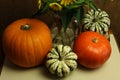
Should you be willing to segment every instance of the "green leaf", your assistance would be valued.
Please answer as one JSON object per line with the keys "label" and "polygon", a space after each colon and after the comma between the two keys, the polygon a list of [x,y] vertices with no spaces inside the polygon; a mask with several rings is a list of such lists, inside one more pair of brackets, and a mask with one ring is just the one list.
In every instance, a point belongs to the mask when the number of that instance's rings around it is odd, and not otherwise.
{"label": "green leaf", "polygon": [[77,4],[85,2],[85,0],[78,0],[74,3],[78,3]]}
{"label": "green leaf", "polygon": [[74,4],[68,5],[66,7],[67,9],[71,9],[80,7],[85,1],[86,0],[77,0]]}
{"label": "green leaf", "polygon": [[43,5],[43,8],[37,11],[32,17],[34,17],[45,13],[49,11],[49,2],[47,2],[47,3]]}
{"label": "green leaf", "polygon": [[42,14],[48,11],[49,9],[49,3],[50,5],[49,1],[48,4],[47,2],[43,9],[40,10],[41,14]]}
{"label": "green leaf", "polygon": [[48,0],[47,2],[54,3],[52,2],[57,2],[57,0]]}
{"label": "green leaf", "polygon": [[78,10],[77,8],[74,14],[74,17],[77,19],[78,23],[79,25],[80,23],[81,25],[84,14],[84,10],[82,5],[80,8],[79,6]]}
{"label": "green leaf", "polygon": [[73,10],[63,9],[60,13],[62,23],[62,27],[64,27],[64,31],[66,31],[67,27],[71,20],[73,16]]}
{"label": "green leaf", "polygon": [[94,3],[93,0],[87,0],[85,3],[92,8],[97,11],[98,9]]}

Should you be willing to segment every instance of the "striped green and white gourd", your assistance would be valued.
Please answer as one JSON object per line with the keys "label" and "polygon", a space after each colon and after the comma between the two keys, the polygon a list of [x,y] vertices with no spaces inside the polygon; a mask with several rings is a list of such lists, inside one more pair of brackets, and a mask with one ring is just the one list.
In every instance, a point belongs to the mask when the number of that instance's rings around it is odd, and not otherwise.
{"label": "striped green and white gourd", "polygon": [[50,72],[51,73],[57,75],[59,77],[64,77],[70,74],[70,72],[76,69],[77,67],[77,56],[72,50],[69,46],[60,45],[56,46],[58,47],[52,48],[52,50],[48,53],[46,62],[46,66]]}
{"label": "striped green and white gourd", "polygon": [[109,16],[106,12],[101,10],[102,9],[98,9],[97,11],[92,9],[90,10],[89,10],[87,14],[84,15],[83,22],[84,28],[83,26],[83,31],[93,31],[98,32],[103,35],[108,39],[109,37],[109,32],[108,34],[110,26],[110,21]]}

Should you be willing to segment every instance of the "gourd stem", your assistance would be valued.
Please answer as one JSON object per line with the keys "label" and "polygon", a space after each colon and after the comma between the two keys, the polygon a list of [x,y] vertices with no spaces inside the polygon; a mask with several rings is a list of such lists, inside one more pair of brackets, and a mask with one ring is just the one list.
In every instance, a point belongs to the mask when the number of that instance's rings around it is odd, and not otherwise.
{"label": "gourd stem", "polygon": [[99,42],[98,41],[98,40],[99,39],[95,38],[91,40],[95,43]]}
{"label": "gourd stem", "polygon": [[97,18],[95,18],[91,21],[96,22],[98,22],[99,19]]}
{"label": "gourd stem", "polygon": [[32,27],[28,24],[24,24],[26,25],[23,25],[19,28],[22,30],[28,30]]}

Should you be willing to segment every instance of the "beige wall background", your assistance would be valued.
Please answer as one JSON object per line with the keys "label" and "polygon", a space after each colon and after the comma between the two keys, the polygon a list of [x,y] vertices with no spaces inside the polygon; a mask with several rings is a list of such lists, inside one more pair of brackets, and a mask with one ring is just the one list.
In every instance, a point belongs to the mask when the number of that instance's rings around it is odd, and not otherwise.
{"label": "beige wall background", "polygon": [[[4,58],[3,57],[3,55],[1,49],[2,48],[1,45],[2,33],[5,27],[17,19],[23,18],[26,17],[31,17],[33,13],[34,14],[37,10],[37,0],[0,0],[0,59]],[[111,21],[111,28],[113,32],[113,33],[115,36],[120,47],[120,9],[119,4],[120,6],[120,0],[94,0],[96,5],[98,6],[96,7],[98,7],[106,11],[107,11],[108,15],[109,14]],[[49,25],[51,22],[50,23],[51,19],[51,18],[46,17],[42,19],[47,22]],[[1,59],[0,62],[2,62]]]}

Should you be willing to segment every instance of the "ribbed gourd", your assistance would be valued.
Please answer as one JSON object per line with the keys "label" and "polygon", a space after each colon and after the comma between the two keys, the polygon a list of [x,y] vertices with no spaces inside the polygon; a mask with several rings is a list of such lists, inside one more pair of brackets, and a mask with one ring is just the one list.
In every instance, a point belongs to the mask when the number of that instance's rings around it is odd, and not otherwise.
{"label": "ribbed gourd", "polygon": [[51,74],[57,75],[59,77],[64,77],[70,74],[70,72],[76,69],[77,67],[77,56],[72,50],[69,46],[60,45],[60,44],[54,48],[52,48],[52,50],[48,53],[46,62],[46,66]]}
{"label": "ribbed gourd", "polygon": [[83,21],[84,28],[83,26],[83,31],[93,31],[98,32],[103,35],[108,39],[109,39],[109,32],[108,34],[110,26],[110,21],[109,16],[106,12],[101,10],[102,9],[94,10],[92,9],[88,11],[89,12],[85,14],[82,23]]}

